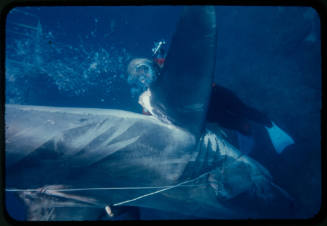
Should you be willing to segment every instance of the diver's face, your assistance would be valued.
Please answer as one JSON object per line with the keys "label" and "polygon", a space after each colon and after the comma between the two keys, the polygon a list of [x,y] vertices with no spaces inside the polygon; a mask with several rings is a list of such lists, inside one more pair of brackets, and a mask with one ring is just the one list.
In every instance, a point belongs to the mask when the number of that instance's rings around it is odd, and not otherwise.
{"label": "diver's face", "polygon": [[137,77],[139,82],[148,87],[153,81],[154,79],[154,74],[153,70],[150,66],[142,64],[136,66],[135,73]]}
{"label": "diver's face", "polygon": [[153,66],[153,62],[151,60],[144,58],[136,58],[131,61],[128,66],[127,69],[128,75],[129,73],[128,79],[128,83],[134,86],[134,88],[141,91],[142,89],[142,92],[149,88],[150,84],[157,78],[155,70]]}

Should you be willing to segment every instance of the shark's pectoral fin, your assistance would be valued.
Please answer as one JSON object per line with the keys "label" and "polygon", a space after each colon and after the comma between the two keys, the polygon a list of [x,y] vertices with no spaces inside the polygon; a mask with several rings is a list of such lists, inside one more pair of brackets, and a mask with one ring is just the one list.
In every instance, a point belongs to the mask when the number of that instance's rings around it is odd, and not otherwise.
{"label": "shark's pectoral fin", "polygon": [[214,7],[210,6],[191,6],[185,8],[174,35],[172,39],[163,71],[155,83],[150,87],[152,112],[155,116],[162,117],[176,125],[186,129],[194,134],[198,137],[203,128],[213,79],[216,57],[216,20]]}

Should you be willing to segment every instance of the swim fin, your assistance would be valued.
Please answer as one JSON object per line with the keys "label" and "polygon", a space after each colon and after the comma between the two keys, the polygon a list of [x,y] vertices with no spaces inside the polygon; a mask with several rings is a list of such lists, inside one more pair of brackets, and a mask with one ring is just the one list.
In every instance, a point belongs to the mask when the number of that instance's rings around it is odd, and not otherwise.
{"label": "swim fin", "polygon": [[286,147],[292,144],[294,144],[294,140],[284,131],[280,128],[273,122],[272,121],[273,126],[271,128],[265,127],[268,133],[273,145],[275,149],[278,154],[281,154]]}

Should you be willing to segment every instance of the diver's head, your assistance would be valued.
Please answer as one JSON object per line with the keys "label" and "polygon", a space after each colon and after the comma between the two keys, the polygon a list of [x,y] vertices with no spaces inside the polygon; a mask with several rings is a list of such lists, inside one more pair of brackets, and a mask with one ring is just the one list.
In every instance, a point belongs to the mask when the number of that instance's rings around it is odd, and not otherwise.
{"label": "diver's head", "polygon": [[151,60],[144,58],[134,58],[129,64],[127,68],[128,76],[128,80],[130,84],[135,84],[135,85],[143,87],[145,89],[149,87],[152,82],[156,79],[156,74],[154,68],[153,62]]}

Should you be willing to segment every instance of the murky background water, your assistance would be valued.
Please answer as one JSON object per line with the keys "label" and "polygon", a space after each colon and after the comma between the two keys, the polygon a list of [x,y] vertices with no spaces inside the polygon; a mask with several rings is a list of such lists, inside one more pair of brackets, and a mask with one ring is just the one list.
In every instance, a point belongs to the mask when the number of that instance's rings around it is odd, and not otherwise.
{"label": "murky background water", "polygon": [[[315,10],[309,7],[266,7],[216,6],[217,15],[218,43],[215,82],[232,90],[247,104],[267,113],[272,120],[293,137],[295,144],[289,147],[280,155],[276,154],[266,134],[258,128],[255,150],[251,155],[271,171],[277,183],[291,194],[298,202],[298,217],[310,218],[319,211],[321,199],[320,155],[321,61],[320,24],[319,16]],[[151,57],[153,42],[163,39],[169,41],[175,29],[182,8],[165,6],[157,7],[129,7],[17,7],[8,13],[6,31],[6,103],[56,106],[114,108],[137,112],[141,112],[142,108],[137,103],[139,91],[129,83],[126,69],[128,62],[135,57]],[[24,219],[24,211],[21,203],[13,197],[8,196],[8,209],[13,208],[17,219]]]}

